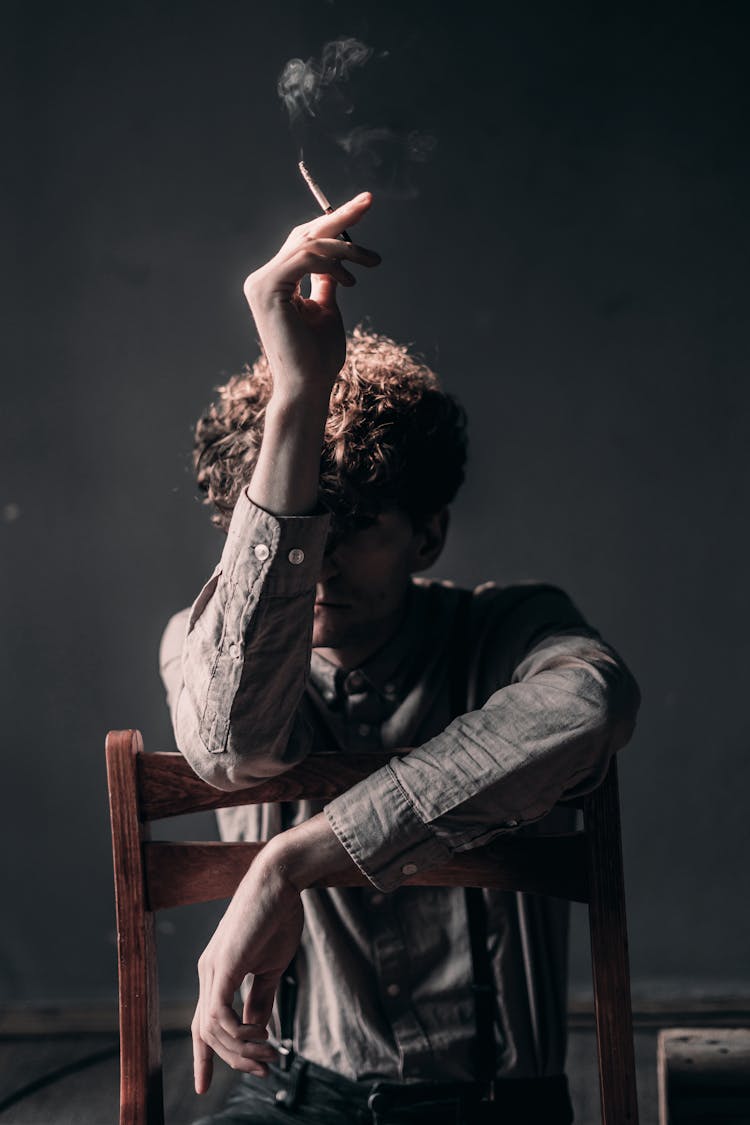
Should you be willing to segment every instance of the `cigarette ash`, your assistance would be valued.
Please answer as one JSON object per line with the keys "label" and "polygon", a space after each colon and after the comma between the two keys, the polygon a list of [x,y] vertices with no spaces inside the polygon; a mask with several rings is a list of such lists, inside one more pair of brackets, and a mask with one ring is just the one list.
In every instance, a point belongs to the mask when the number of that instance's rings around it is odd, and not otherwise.
{"label": "cigarette ash", "polygon": [[[403,122],[404,108],[410,99],[401,96],[383,69],[392,56],[389,51],[378,51],[355,37],[341,37],[325,44],[319,57],[289,59],[278,78],[277,90],[287,112],[301,152],[317,148],[323,138],[345,158],[346,169],[353,184],[370,188],[390,197],[409,199],[419,195],[414,176],[415,166],[428,163],[438,142],[433,132],[421,130]],[[376,123],[366,120],[364,105],[374,102],[381,107],[376,112]],[[383,123],[383,115],[391,120]]]}

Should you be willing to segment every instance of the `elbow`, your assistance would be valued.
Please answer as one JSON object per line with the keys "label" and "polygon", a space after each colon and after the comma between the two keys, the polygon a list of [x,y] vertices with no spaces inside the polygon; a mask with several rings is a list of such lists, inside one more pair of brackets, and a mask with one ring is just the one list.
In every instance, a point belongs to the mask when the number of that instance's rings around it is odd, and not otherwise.
{"label": "elbow", "polygon": [[183,731],[177,742],[178,748],[189,763],[195,774],[209,785],[221,791],[232,792],[259,785],[290,767],[280,762],[269,752],[265,753],[261,752],[250,761],[242,758],[228,749],[212,750],[205,746],[196,732],[187,737]]}
{"label": "elbow", "polygon": [[619,750],[629,742],[634,732],[641,701],[641,694],[637,682],[625,664],[619,660],[616,674],[612,678],[608,695],[608,714],[611,731],[611,746],[613,751]]}
{"label": "elbow", "polygon": [[191,724],[181,721],[178,714],[174,724],[174,731],[177,748],[199,778],[218,790],[231,791],[244,787],[238,781],[236,772],[229,767],[226,752],[213,750],[203,742],[196,724]]}
{"label": "elbow", "polygon": [[192,710],[178,706],[175,713],[174,730],[177,747],[189,763],[197,776],[216,789],[231,792],[259,785],[290,769],[310,751],[310,738],[306,725],[299,721],[293,722],[291,730],[278,731],[274,735],[260,730],[238,732],[230,721],[225,741],[213,736],[216,728],[203,732]]}
{"label": "elbow", "polygon": [[641,701],[641,694],[636,680],[623,660],[608,646],[599,643],[592,651],[582,650],[567,670],[573,674],[572,688],[586,704],[584,725],[593,733],[597,731],[608,751],[613,752],[627,744],[633,734]]}
{"label": "elbow", "polygon": [[212,748],[205,745],[196,729],[188,732],[182,730],[177,740],[178,749],[189,763],[196,775],[208,784],[221,791],[232,792],[258,785],[286,770],[290,767],[276,756],[273,747],[257,747],[257,751],[250,760],[234,752],[231,748]]}
{"label": "elbow", "polygon": [[188,693],[184,689],[177,700],[173,715],[173,731],[177,748],[199,778],[216,789],[229,792],[252,785],[253,779],[240,775],[242,771],[238,769],[236,756],[229,753],[225,744],[216,737],[215,727],[207,728],[200,723],[197,712],[190,704]]}

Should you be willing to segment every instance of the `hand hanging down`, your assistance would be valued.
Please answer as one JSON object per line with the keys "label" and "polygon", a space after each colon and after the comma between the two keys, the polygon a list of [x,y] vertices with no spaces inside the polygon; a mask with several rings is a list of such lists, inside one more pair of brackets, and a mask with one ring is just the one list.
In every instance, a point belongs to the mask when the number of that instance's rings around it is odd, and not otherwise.
{"label": "hand hanging down", "polygon": [[[211,1083],[214,1052],[234,1069],[263,1076],[269,1073],[264,1063],[277,1060],[278,1052],[268,1041],[267,1028],[279,982],[299,946],[303,925],[302,890],[331,879],[340,879],[349,886],[366,881],[333,832],[323,812],[274,838],[258,855],[241,882],[227,910],[198,963],[199,997],[192,1025],[195,1083],[196,1093],[206,1093]],[[242,1021],[233,1007],[235,994],[247,974],[255,975],[243,1009]]]}

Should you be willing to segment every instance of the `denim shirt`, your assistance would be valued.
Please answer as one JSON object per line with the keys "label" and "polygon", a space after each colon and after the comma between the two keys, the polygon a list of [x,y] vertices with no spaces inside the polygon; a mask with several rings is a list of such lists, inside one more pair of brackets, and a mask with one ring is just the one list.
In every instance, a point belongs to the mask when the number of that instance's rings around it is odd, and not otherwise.
{"label": "denim shirt", "polygon": [[[343,673],[311,648],[314,593],[328,533],[328,515],[276,517],[255,506],[243,491],[236,505],[220,561],[193,605],[170,619],[162,637],[160,663],[178,747],[200,777],[225,791],[248,786],[289,769],[311,752],[384,751],[384,766],[332,801],[296,801],[283,806],[265,804],[221,810],[217,815],[223,839],[260,841],[323,811],[337,837],[369,881],[365,888],[312,888],[302,893],[306,923],[295,963],[298,983],[293,1045],[304,1057],[354,1080],[469,1080],[474,1079],[472,966],[463,889],[403,886],[404,878],[508,833],[565,832],[575,828],[575,812],[555,802],[592,790],[605,775],[610,758],[633,734],[639,691],[623,661],[586,622],[562,590],[533,582],[505,588],[489,583],[474,590],[470,601],[467,683],[472,709],[454,719],[450,712],[451,642],[462,592],[449,583],[413,579],[403,624],[391,640],[358,668]],[[560,1074],[565,1060],[568,903],[561,900],[486,889],[488,945],[496,989],[495,1036],[497,1076],[526,1077]]]}

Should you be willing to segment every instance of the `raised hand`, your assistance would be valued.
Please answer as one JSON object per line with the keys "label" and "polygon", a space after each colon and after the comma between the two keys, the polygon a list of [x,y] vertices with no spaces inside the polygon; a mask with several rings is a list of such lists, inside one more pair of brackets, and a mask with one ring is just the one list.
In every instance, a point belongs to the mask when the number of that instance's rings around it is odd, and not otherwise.
{"label": "raised hand", "polygon": [[[274,380],[274,397],[283,401],[297,400],[300,395],[327,399],[334,381],[344,362],[346,353],[345,333],[336,299],[336,285],[353,286],[357,281],[344,262],[370,267],[380,264],[380,255],[355,243],[349,243],[336,237],[345,228],[356,225],[371,206],[373,196],[366,191],[331,212],[294,228],[276,255],[245,280],[244,291],[270,364]],[[312,280],[310,296],[306,298],[301,295],[301,282],[308,273]]]}

